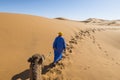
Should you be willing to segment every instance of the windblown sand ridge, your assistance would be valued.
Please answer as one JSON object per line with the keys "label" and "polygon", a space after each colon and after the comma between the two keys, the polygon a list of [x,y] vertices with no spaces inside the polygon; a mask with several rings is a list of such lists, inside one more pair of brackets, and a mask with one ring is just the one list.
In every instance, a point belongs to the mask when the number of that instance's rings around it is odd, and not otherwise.
{"label": "windblown sand ridge", "polygon": [[[1,35],[0,42],[0,49],[1,47],[0,54],[0,80],[8,80],[13,79],[11,80],[24,79],[29,79],[28,72],[29,74],[29,63],[27,63],[27,59],[33,54],[37,53],[41,53],[45,55],[46,57],[51,51],[51,54],[46,60],[44,64],[45,66],[43,70],[42,76],[44,80],[97,80],[118,80],[120,79],[119,75],[120,71],[120,58],[119,60],[120,52],[120,40],[119,36],[120,32],[120,28],[119,27],[99,26],[92,26],[92,27],[79,22],[75,22],[63,20],[49,19],[36,16],[24,15],[13,14],[1,13],[0,16],[0,37]],[[52,44],[54,39],[59,31],[63,31],[64,35],[67,45],[67,50],[66,54],[64,54],[63,60],[58,63],[55,67],[53,67],[49,64],[51,64],[53,60],[53,55]]]}
{"label": "windblown sand ridge", "polygon": [[90,18],[84,21],[81,21],[88,24],[100,25],[105,26],[105,25],[108,26],[120,26],[120,20],[106,20],[93,18]]}

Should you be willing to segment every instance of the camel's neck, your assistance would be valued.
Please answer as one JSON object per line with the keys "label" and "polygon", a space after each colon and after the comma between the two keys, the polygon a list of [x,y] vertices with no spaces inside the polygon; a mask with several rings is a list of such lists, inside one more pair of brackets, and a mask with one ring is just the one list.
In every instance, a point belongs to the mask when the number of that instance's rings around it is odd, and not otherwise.
{"label": "camel's neck", "polygon": [[38,64],[31,64],[30,67],[30,80],[41,80],[41,68],[42,66]]}

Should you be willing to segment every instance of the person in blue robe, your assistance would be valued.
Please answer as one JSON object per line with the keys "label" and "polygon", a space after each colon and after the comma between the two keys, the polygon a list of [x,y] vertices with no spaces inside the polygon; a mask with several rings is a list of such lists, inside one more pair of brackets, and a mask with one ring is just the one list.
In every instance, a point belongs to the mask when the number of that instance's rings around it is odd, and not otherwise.
{"label": "person in blue robe", "polygon": [[62,36],[62,32],[59,32],[57,37],[55,39],[53,43],[54,55],[54,62],[52,63],[55,63],[62,59],[62,54],[64,50],[65,52],[66,48],[65,41],[63,37]]}

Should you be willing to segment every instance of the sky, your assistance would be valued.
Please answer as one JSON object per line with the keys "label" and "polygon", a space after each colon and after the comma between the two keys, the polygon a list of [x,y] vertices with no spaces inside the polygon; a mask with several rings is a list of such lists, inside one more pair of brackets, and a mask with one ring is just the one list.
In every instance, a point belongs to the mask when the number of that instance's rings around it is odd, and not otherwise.
{"label": "sky", "polygon": [[62,17],[75,20],[84,20],[90,18],[95,18],[106,19],[113,20],[120,19],[120,0],[0,0],[0,12],[18,13],[23,14],[27,14],[40,16],[50,18]]}

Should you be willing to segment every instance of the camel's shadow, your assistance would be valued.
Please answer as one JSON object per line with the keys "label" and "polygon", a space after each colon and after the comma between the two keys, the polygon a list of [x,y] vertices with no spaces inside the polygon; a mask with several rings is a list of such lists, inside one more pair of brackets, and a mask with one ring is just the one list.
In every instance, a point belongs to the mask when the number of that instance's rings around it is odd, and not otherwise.
{"label": "camel's shadow", "polygon": [[[31,70],[27,69],[22,72],[13,76],[11,79],[12,80],[25,80],[30,79],[29,73],[31,72],[29,71]],[[44,66],[42,70],[42,74],[47,74],[45,73],[49,72],[50,69],[54,67],[52,63],[51,64]]]}
{"label": "camel's shadow", "polygon": [[29,75],[29,69],[25,70],[22,72],[13,76],[11,79],[12,80],[26,80],[30,78]]}

